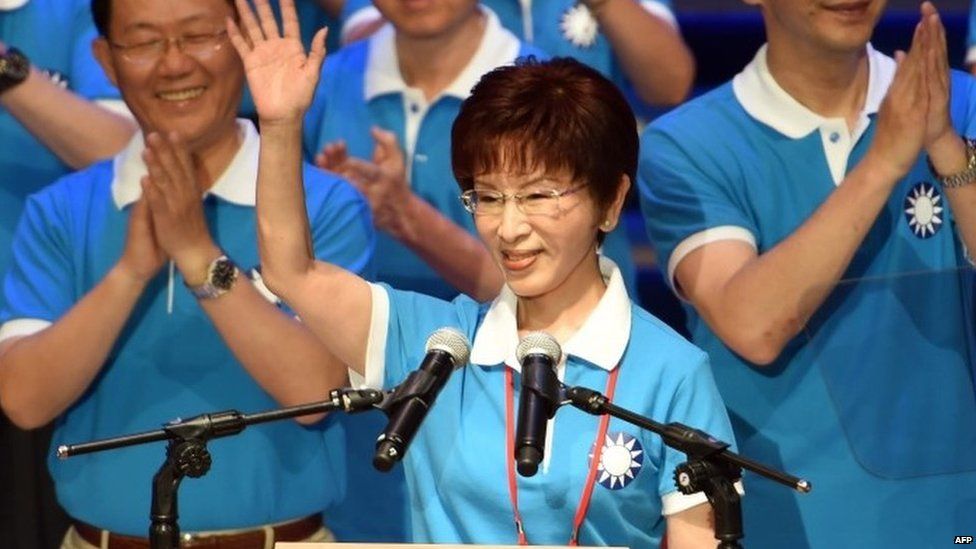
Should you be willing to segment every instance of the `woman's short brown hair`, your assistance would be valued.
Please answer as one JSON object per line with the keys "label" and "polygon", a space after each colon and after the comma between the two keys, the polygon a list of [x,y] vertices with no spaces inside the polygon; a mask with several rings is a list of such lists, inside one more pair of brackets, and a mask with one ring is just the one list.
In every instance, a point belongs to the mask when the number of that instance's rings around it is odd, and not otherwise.
{"label": "woman's short brown hair", "polygon": [[484,75],[462,105],[452,129],[452,164],[455,177],[463,191],[473,188],[475,176],[503,170],[526,175],[540,168],[548,172],[562,172],[585,184],[600,209],[605,210],[614,200],[624,175],[634,182],[637,168],[639,144],[635,117],[625,98],[615,85],[595,70],[571,58],[556,58],[542,62],[530,56],[511,66],[498,68]]}

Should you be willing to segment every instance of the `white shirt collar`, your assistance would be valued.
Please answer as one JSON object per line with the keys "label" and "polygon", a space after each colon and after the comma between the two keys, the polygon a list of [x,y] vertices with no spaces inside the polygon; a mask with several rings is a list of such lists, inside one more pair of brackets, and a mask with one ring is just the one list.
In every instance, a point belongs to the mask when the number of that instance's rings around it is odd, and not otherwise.
{"label": "white shirt collar", "polygon": [[[614,369],[622,358],[630,337],[632,306],[619,270],[613,261],[601,255],[600,260],[601,273],[608,282],[605,293],[579,330],[562,346],[563,356],[572,355],[609,371]],[[517,328],[517,297],[506,284],[490,307],[477,333],[472,347],[471,362],[483,366],[494,366],[505,364],[520,372],[520,367],[515,354],[519,339]]]}
{"label": "white shirt collar", "polygon": [[[252,122],[245,119],[237,119],[238,128],[243,137],[242,144],[226,169],[207,192],[231,203],[253,207],[256,203],[256,185],[260,143],[259,135]],[[140,179],[148,172],[141,155],[145,147],[143,133],[138,131],[123,151],[113,159],[114,177],[111,184],[112,196],[116,206],[120,210],[137,201],[141,195]]]}
{"label": "white shirt collar", "polygon": [[[754,58],[733,80],[733,89],[736,98],[750,116],[785,135],[793,139],[804,137],[822,126],[829,120],[811,111],[797,101],[779,86],[769,71],[767,63],[767,45],[763,45]],[[869,82],[862,118],[877,112],[894,76],[896,64],[893,59],[877,51],[868,43]]]}
{"label": "white shirt collar", "polygon": [[[511,64],[517,59],[520,49],[520,42],[513,34],[500,25],[497,15],[491,10],[482,6],[481,9],[486,18],[485,30],[477,50],[465,68],[441,94],[463,99],[468,97],[472,88],[484,74],[499,66]],[[369,39],[365,76],[365,99],[369,101],[380,95],[391,93],[402,93],[409,89],[400,72],[395,43],[395,31],[392,24],[387,23]]]}
{"label": "white shirt collar", "polygon": [[25,5],[29,0],[0,0],[0,11],[11,11],[19,8]]}

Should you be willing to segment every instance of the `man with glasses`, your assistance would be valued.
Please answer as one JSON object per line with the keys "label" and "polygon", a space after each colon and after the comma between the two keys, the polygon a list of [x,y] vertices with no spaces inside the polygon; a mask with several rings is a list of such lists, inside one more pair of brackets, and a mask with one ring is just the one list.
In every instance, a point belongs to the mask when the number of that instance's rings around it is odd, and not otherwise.
{"label": "man with glasses", "polygon": [[[53,446],[158,428],[165,420],[232,408],[247,412],[324,399],[330,389],[348,382],[321,366],[335,359],[259,283],[254,213],[259,137],[251,123],[235,119],[244,79],[242,63],[226,37],[225,20],[237,14],[227,0],[94,0],[91,7],[101,36],[94,45],[99,60],[143,130],[116,158],[67,177],[31,197],[15,237],[13,267],[5,282],[7,305],[0,317],[0,401],[13,422],[28,429],[58,419]],[[183,546],[266,548],[276,541],[326,540],[320,512],[343,496],[345,481],[343,431],[329,418],[306,427],[291,420],[252,427],[238,436],[212,441],[213,468],[205,478],[184,480],[180,500],[180,526],[194,541]],[[147,547],[151,478],[164,459],[165,445],[158,443],[49,462],[60,502],[75,521],[64,541],[64,548]],[[367,272],[373,244],[368,206],[350,185],[307,166],[307,205],[316,255],[360,273]],[[294,376],[296,366],[320,374]]]}

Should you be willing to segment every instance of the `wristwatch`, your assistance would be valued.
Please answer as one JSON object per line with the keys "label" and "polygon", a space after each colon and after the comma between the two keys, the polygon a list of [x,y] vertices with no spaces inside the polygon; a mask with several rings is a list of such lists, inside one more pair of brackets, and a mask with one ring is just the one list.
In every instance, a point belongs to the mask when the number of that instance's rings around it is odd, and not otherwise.
{"label": "wristwatch", "polygon": [[967,160],[967,166],[961,171],[954,174],[946,175],[939,174],[932,163],[930,157],[928,160],[930,169],[943,188],[958,188],[976,182],[976,140],[968,138],[964,138]]}
{"label": "wristwatch", "polygon": [[26,80],[30,73],[30,61],[22,52],[15,48],[8,48],[6,52],[0,55],[0,95],[12,88],[20,84]]}
{"label": "wristwatch", "polygon": [[222,255],[211,262],[208,268],[208,273],[206,281],[202,284],[198,286],[187,286],[191,293],[198,299],[210,299],[219,297],[229,291],[233,286],[237,280],[240,272],[237,266],[226,255]]}

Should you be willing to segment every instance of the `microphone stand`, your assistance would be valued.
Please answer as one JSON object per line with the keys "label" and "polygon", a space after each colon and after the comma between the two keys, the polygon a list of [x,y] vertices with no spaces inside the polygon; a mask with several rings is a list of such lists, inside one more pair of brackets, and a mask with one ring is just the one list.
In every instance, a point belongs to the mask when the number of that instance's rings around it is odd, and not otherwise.
{"label": "microphone stand", "polygon": [[212,460],[206,445],[209,440],[238,434],[249,425],[332,411],[361,412],[377,405],[386,397],[384,392],[371,389],[346,389],[331,390],[329,400],[252,414],[243,414],[235,410],[200,415],[185,420],[177,419],[164,425],[162,429],[73,445],[58,446],[57,455],[59,459],[129,446],[164,440],[168,440],[166,459],[153,478],[149,539],[151,549],[180,549],[180,530],[178,524],[177,493],[183,477],[198,478],[209,472]]}
{"label": "microphone stand", "polygon": [[715,513],[715,537],[719,542],[718,549],[743,549],[739,541],[744,537],[740,501],[740,497],[734,486],[734,482],[741,479],[742,469],[746,469],[803,493],[811,492],[812,485],[807,481],[770,468],[729,451],[729,444],[718,440],[704,432],[679,423],[662,424],[613,404],[602,393],[583,387],[563,387],[565,399],[560,405],[569,404],[592,415],[609,415],[658,434],[666,445],[687,454],[689,460],[676,467],[674,477],[676,485],[683,494],[704,492]]}

